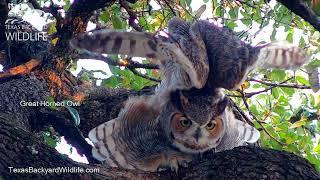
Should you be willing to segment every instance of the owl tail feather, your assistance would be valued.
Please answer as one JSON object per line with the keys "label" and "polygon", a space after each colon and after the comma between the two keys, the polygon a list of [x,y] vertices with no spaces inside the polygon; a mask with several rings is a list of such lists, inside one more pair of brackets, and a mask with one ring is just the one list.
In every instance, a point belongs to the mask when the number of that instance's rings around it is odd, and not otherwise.
{"label": "owl tail feather", "polygon": [[298,68],[308,61],[309,60],[309,56],[307,55],[306,51],[298,47],[288,44],[272,43],[270,43],[265,45],[259,46],[256,48],[260,49],[258,56],[257,62],[257,66],[259,67],[266,68],[280,68],[287,69]]}
{"label": "owl tail feather", "polygon": [[242,140],[247,143],[254,143],[258,141],[260,137],[260,134],[258,130],[252,126],[242,121],[238,120],[236,120],[236,127],[238,128],[239,134],[239,138],[240,136]]}

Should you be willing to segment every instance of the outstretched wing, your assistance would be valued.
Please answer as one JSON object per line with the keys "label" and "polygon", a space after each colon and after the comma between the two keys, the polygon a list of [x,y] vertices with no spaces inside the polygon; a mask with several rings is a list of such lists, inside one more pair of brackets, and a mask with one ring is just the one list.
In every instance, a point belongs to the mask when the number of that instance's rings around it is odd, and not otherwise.
{"label": "outstretched wing", "polygon": [[109,147],[112,142],[114,143],[114,140],[112,134],[116,131],[115,126],[118,122],[117,118],[106,122],[94,128],[89,132],[88,137],[92,142],[94,145],[92,152],[93,157],[100,161],[106,161],[109,166],[113,167],[117,167],[117,164],[115,160],[112,152],[111,152]]}
{"label": "outstretched wing", "polygon": [[[163,65],[170,61],[178,64],[183,70],[179,72],[185,72],[190,79],[191,85],[186,84],[185,87],[181,87],[187,89],[193,87],[201,88],[206,80],[199,81],[201,78],[203,72],[196,71],[195,67],[193,63],[184,53],[180,48],[179,44],[176,43],[168,38],[162,37],[163,36],[155,37],[153,34],[141,32],[131,32],[111,30],[101,30],[86,34],[72,40],[71,41],[71,46],[77,48],[94,52],[110,54],[120,54],[132,56],[137,57],[144,57],[151,58],[155,60],[161,65]],[[174,72],[170,73],[165,73],[166,79],[179,78],[183,78],[182,75],[181,75]],[[173,80],[169,80],[170,82]]]}
{"label": "outstretched wing", "polygon": [[155,165],[151,167],[146,167],[150,159],[157,156],[167,148],[168,148],[168,144],[158,124],[157,118],[159,114],[159,109],[155,106],[153,106],[153,100],[146,97],[141,97],[137,98],[130,98],[126,103],[125,107],[122,109],[117,118],[102,124],[91,130],[88,136],[94,145],[92,152],[93,157],[100,161],[104,161],[108,166],[115,167],[122,167],[128,169],[146,169],[150,168],[154,170],[158,167]]}
{"label": "outstretched wing", "polygon": [[308,56],[304,50],[294,46],[286,44],[272,43],[261,46],[254,47],[242,41],[230,30],[226,28],[222,28],[207,21],[202,20],[193,22],[191,30],[200,37],[204,42],[207,52],[206,52],[210,66],[210,71],[206,86],[212,89],[220,87],[231,90],[238,88],[246,78],[249,72],[257,67],[268,68],[270,67],[275,68],[283,68],[287,69],[292,68],[299,67],[308,60]]}
{"label": "outstretched wing", "polygon": [[306,51],[300,48],[290,44],[272,43],[256,47],[258,49],[260,49],[257,60],[257,63],[258,67],[269,68],[267,67],[274,68],[278,68],[289,69],[298,68],[308,61],[310,57],[307,55]]}

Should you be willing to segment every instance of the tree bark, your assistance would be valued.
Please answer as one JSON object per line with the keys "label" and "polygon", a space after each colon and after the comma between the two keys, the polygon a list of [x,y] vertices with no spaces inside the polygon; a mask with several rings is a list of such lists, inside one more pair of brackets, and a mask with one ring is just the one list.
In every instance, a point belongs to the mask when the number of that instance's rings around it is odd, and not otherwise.
{"label": "tree bark", "polygon": [[[41,140],[29,132],[15,127],[9,123],[7,118],[0,116],[0,150],[0,175],[6,179],[94,179],[182,179],[306,179],[310,180],[315,179],[320,179],[320,175],[315,170],[306,160],[291,153],[273,150],[262,149],[255,147],[241,147],[231,150],[213,154],[209,153],[205,154],[202,158],[197,161],[193,162],[186,168],[181,167],[177,173],[168,171],[152,173],[134,170],[126,170],[115,168],[108,169],[100,165],[90,165],[74,162],[58,152],[42,143]],[[99,172],[93,173],[49,173],[45,175],[44,173],[13,173],[13,168],[29,168],[54,168],[61,167],[94,168],[99,169]]]}

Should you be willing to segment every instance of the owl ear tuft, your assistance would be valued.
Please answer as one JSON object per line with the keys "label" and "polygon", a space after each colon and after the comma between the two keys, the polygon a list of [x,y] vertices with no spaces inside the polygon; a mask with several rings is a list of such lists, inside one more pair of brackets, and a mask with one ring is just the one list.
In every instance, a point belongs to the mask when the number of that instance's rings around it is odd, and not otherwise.
{"label": "owl ear tuft", "polygon": [[227,97],[225,97],[219,102],[218,103],[216,106],[217,106],[217,114],[219,115],[223,113],[225,109],[228,104],[229,101]]}

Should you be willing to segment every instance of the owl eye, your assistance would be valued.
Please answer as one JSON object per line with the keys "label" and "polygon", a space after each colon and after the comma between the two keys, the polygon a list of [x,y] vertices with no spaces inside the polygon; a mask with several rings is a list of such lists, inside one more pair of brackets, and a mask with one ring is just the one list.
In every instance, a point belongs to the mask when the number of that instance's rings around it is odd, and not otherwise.
{"label": "owl eye", "polygon": [[216,124],[216,122],[209,122],[206,126],[207,131],[208,130],[211,130],[215,128]]}
{"label": "owl eye", "polygon": [[180,124],[184,127],[190,127],[192,125],[192,121],[188,119],[184,118],[181,118],[180,120]]}

